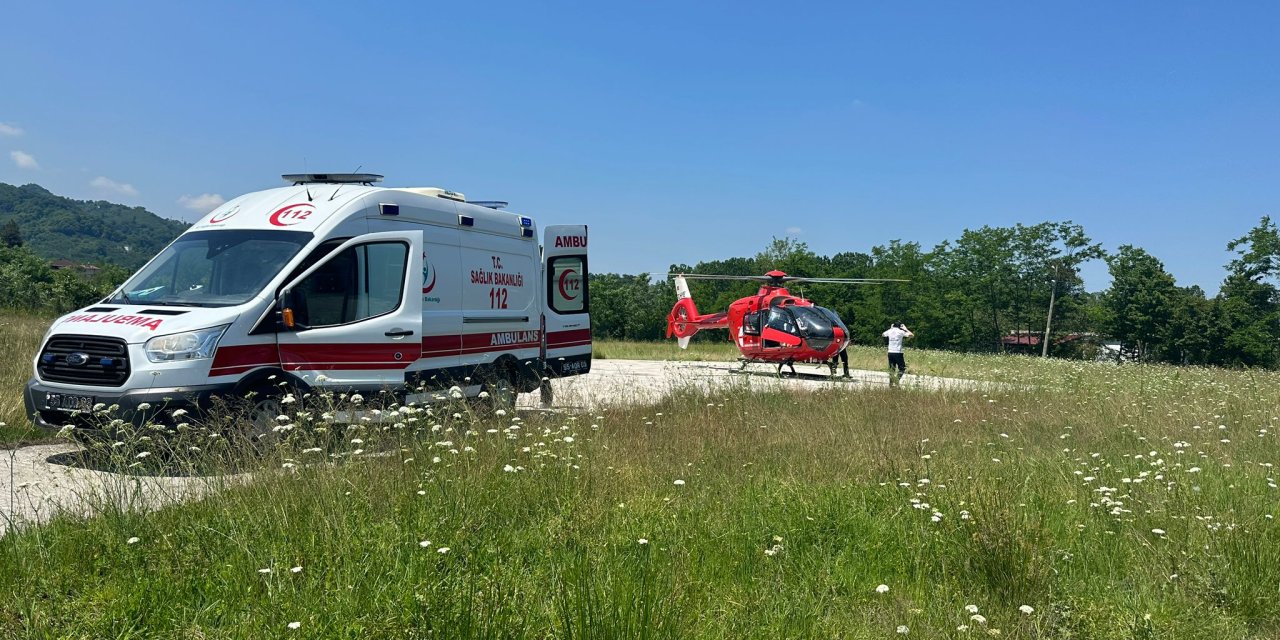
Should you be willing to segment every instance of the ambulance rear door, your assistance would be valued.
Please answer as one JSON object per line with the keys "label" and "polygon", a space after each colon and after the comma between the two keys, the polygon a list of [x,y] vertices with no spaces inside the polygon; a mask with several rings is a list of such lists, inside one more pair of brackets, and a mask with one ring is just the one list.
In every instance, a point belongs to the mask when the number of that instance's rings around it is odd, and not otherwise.
{"label": "ambulance rear door", "polygon": [[543,260],[544,330],[544,359],[549,377],[555,377],[584,374],[590,372],[592,348],[587,246],[588,236],[586,225],[552,225],[544,228]]}

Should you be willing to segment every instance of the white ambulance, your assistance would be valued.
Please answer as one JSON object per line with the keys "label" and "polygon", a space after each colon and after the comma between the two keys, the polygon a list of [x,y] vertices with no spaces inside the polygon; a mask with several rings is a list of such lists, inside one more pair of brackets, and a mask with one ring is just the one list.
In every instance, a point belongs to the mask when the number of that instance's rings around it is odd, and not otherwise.
{"label": "white ambulance", "polygon": [[533,218],[501,210],[505,203],[467,202],[461,194],[437,188],[382,188],[375,174],[304,174],[283,176],[292,186],[247,194],[225,203],[196,223],[109,296],[94,305],[59,318],[44,337],[25,394],[25,407],[38,427],[82,424],[96,405],[118,405],[125,416],[163,418],[175,409],[206,408],[214,396],[242,397],[253,391],[268,414],[283,382],[294,389],[391,390],[405,395],[460,386],[470,398],[484,391],[498,404],[514,404],[515,393],[536,390],[544,379],[589,373],[591,354],[586,225],[545,226],[541,245]]}

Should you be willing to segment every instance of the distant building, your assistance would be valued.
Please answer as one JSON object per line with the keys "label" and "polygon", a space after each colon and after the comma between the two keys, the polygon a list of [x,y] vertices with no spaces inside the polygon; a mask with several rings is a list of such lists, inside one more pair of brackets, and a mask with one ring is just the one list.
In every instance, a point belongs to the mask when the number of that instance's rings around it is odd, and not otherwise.
{"label": "distant building", "polygon": [[[1114,360],[1119,349],[1119,343],[1111,339],[1103,338],[1093,332],[1057,334],[1052,343],[1050,352],[1055,355],[1087,359]],[[1002,343],[1006,352],[1040,355],[1042,347],[1043,332],[1016,330],[1002,337]]]}
{"label": "distant building", "polygon": [[79,275],[87,278],[95,276],[101,271],[100,267],[90,264],[84,264],[65,259],[59,259],[50,262],[50,268],[56,271],[65,270],[72,270]]}

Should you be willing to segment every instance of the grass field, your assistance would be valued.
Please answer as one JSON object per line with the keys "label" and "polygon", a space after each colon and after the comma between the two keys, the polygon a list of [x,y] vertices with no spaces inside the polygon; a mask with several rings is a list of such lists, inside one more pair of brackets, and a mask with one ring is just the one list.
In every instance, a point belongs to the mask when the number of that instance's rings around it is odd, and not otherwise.
{"label": "grass field", "polygon": [[23,405],[22,389],[32,375],[32,362],[40,345],[40,340],[51,323],[51,318],[4,312],[0,312],[0,353],[3,357],[0,361],[0,416],[0,444],[15,443],[48,439],[48,436],[32,429]]}
{"label": "grass field", "polygon": [[[1270,638],[1280,636],[1280,493],[1274,475],[1280,379],[1276,374],[958,356],[947,372],[980,369],[1001,379],[1042,383],[1033,391],[991,393],[872,389],[849,392],[703,395],[678,391],[662,404],[576,416],[534,414],[470,423],[468,415],[401,409],[395,421],[334,425],[325,418],[331,407],[291,406],[282,449],[262,462],[276,469],[203,500],[147,514],[115,512],[87,521],[65,519],[0,538],[0,637],[308,637],[851,638],[921,637],[1092,638]],[[159,445],[137,436],[114,450],[123,465]],[[908,361],[926,367],[927,353],[908,352]],[[386,457],[352,456],[356,450],[390,452]]]}

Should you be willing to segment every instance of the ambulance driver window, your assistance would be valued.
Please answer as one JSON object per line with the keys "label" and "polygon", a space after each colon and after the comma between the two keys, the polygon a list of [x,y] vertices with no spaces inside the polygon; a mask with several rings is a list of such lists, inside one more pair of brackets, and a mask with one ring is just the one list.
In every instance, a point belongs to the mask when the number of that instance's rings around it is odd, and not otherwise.
{"label": "ambulance driver window", "polygon": [[300,325],[312,327],[346,324],[386,314],[399,307],[403,290],[408,248],[405,244],[393,242],[358,245],[333,256],[294,289],[293,298],[295,319]]}
{"label": "ambulance driver window", "polygon": [[549,261],[548,296],[552,310],[561,314],[586,312],[588,294],[585,260],[585,256],[566,256],[553,258]]}

